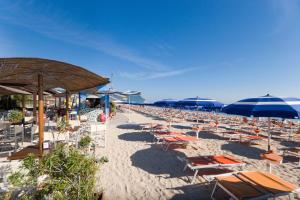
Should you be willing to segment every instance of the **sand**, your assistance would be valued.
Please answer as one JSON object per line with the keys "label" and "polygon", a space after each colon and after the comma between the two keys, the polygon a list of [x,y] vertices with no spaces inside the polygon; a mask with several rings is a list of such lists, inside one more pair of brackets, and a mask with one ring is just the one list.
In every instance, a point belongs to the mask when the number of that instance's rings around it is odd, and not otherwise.
{"label": "sand", "polygon": [[[186,156],[220,154],[231,154],[240,159],[249,163],[245,170],[268,170],[266,161],[261,160],[259,155],[266,149],[266,142],[256,145],[249,146],[235,142],[230,142],[219,135],[206,132],[199,133],[200,140],[197,145],[190,146],[184,150],[172,151],[174,150],[163,151],[160,145],[153,143],[153,137],[146,131],[142,132],[138,124],[153,122],[157,122],[166,124],[166,122],[158,120],[154,117],[147,116],[134,112],[130,115],[131,123],[128,123],[128,113],[118,112],[116,117],[109,122],[105,148],[97,148],[96,157],[107,156],[110,161],[101,166],[97,174],[97,190],[104,190],[104,198],[108,200],[123,199],[153,200],[166,199],[209,199],[211,189],[202,179],[197,179],[194,184],[190,184],[188,177],[192,177],[192,172],[188,171],[183,171],[184,163],[178,160],[177,156],[181,157]],[[273,173],[290,182],[300,186],[300,170],[295,163],[287,162],[278,166],[273,166]],[[19,161],[7,162],[4,157],[0,157],[0,168],[12,170],[16,169],[19,164]],[[174,131],[189,132],[193,134],[189,127],[192,123],[187,122],[183,123],[177,123],[172,125]],[[274,149],[287,145],[278,141],[272,141],[272,148]],[[47,139],[51,139],[51,135],[47,134]]]}
{"label": "sand", "polygon": [[[152,142],[153,138],[149,133],[141,131],[137,124],[148,122],[155,122],[166,123],[144,115],[133,112],[130,117],[132,123],[127,122],[128,117],[127,113],[118,113],[116,117],[110,123],[107,135],[107,145],[105,149],[99,149],[98,156],[108,156],[109,162],[103,165],[98,173],[97,182],[98,186],[104,190],[104,195],[106,200],[115,199],[209,199],[210,188],[199,180],[194,184],[190,184],[187,177],[193,174],[188,171],[183,171],[184,163],[178,160],[177,156],[189,155],[187,156],[199,155],[220,154],[224,153],[232,155],[250,163],[245,170],[268,170],[266,162],[260,159],[259,154],[263,152],[265,143],[258,145],[250,146],[228,141],[215,134],[205,132],[200,134],[200,141],[195,148],[191,147],[185,150],[177,151],[163,151],[160,146]],[[285,164],[273,167],[273,173],[299,186],[300,180],[300,169],[296,167],[296,163],[285,163]],[[173,124],[174,130],[181,131],[192,131],[188,128],[189,122],[178,124]],[[271,145],[279,145],[274,142]]]}

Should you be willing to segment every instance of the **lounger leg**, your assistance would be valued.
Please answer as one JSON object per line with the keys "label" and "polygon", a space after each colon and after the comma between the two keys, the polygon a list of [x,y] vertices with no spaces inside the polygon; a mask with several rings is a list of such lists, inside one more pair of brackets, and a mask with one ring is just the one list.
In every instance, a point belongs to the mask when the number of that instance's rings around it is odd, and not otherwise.
{"label": "lounger leg", "polygon": [[213,196],[217,187],[218,182],[216,182],[213,188],[211,195],[211,199],[214,199]]}
{"label": "lounger leg", "polygon": [[288,195],[288,199],[290,200],[294,200],[294,194],[292,193]]}
{"label": "lounger leg", "polygon": [[167,143],[166,146],[167,147],[163,150],[166,151],[167,151],[169,147],[171,144],[172,143]]}
{"label": "lounger leg", "polygon": [[193,176],[193,178],[191,182],[192,183],[194,183],[195,180],[199,170],[195,170],[195,172]]}
{"label": "lounger leg", "polygon": [[188,165],[187,163],[183,169],[183,171],[187,171],[186,170],[188,166]]}

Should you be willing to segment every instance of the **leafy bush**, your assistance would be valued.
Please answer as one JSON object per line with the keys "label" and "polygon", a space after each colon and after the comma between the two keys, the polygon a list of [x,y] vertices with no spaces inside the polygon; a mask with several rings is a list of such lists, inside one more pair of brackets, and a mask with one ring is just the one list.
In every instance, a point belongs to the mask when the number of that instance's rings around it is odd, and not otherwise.
{"label": "leafy bush", "polygon": [[90,147],[89,146],[91,142],[91,137],[89,136],[85,136],[81,138],[79,142],[79,147],[84,148]]}
{"label": "leafy bush", "polygon": [[21,189],[23,191],[19,193],[18,199],[43,199],[47,198],[54,199],[84,199],[88,200],[97,199],[95,195],[95,176],[98,166],[94,159],[84,156],[81,152],[74,148],[71,148],[68,154],[64,145],[58,145],[53,151],[43,157],[40,161],[31,155],[24,159],[22,164],[18,171],[12,174],[9,178],[10,183],[17,189]]}
{"label": "leafy bush", "polygon": [[62,118],[58,118],[57,121],[57,128],[60,134],[61,133],[65,133],[67,130],[68,126],[64,117],[60,117]]}
{"label": "leafy bush", "polygon": [[22,121],[23,117],[23,113],[21,111],[15,110],[11,110],[10,112],[9,110],[8,116],[8,120],[12,123],[17,123]]}

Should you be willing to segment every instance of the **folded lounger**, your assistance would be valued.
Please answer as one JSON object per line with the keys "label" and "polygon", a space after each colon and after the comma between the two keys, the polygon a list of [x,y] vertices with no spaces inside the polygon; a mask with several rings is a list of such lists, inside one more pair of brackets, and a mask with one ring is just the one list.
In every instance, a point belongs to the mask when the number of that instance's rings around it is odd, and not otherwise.
{"label": "folded lounger", "polygon": [[180,135],[176,135],[172,137],[167,137],[163,138],[163,140],[162,145],[164,150],[167,151],[170,146],[170,145],[175,144],[181,144],[179,145],[185,144],[189,144],[189,143],[198,141],[199,140],[195,137],[189,136],[182,134]]}
{"label": "folded lounger", "polygon": [[273,198],[280,196],[289,195],[289,196],[294,193],[299,191],[296,186],[272,174],[267,172],[251,171],[239,172],[231,174],[218,176],[215,178],[216,182],[211,195],[211,198],[214,199],[214,195],[217,189],[220,188],[226,192],[232,199],[239,200],[247,199],[248,200],[252,199],[253,200]]}
{"label": "folded lounger", "polygon": [[[200,169],[217,168],[222,168],[237,167],[241,167],[241,168],[246,165],[246,163],[238,159],[228,155],[213,155],[211,156],[202,156],[192,157],[188,157],[185,159],[186,163],[185,168],[184,166],[184,171],[188,168],[192,170],[193,171],[195,171],[192,179],[191,182],[192,183],[195,181],[196,177],[199,172]],[[209,180],[212,178],[209,176],[204,176],[205,180]],[[225,173],[229,172],[227,171],[229,170],[224,170]]]}

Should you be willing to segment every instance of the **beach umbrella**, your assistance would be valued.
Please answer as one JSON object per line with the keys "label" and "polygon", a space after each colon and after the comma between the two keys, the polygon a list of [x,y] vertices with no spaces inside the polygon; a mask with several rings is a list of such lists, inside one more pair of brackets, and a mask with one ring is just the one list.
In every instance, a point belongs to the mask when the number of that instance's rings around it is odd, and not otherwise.
{"label": "beach umbrella", "polygon": [[271,139],[270,130],[270,118],[272,117],[276,118],[291,119],[299,119],[300,115],[300,98],[285,98],[272,96],[268,94],[264,96],[255,98],[250,98],[244,99],[229,105],[223,108],[222,111],[228,114],[240,115],[250,117],[268,117],[268,150],[270,150],[270,137]]}
{"label": "beach umbrella", "polygon": [[128,122],[130,122],[130,113],[131,109],[130,105],[131,101],[130,102],[130,97],[136,95],[141,95],[141,92],[135,91],[128,91],[124,92],[120,92],[120,94],[126,96],[128,100],[128,105],[129,105],[128,109],[129,107],[128,112]]}
{"label": "beach umbrella", "polygon": [[223,104],[213,99],[205,98],[195,97],[197,98],[188,98],[181,100],[176,103],[176,105],[180,107],[182,106],[195,107],[195,108],[200,107],[207,109],[213,109],[222,108]]}
{"label": "beach umbrella", "polygon": [[175,104],[179,101],[175,99],[162,99],[164,100],[157,101],[153,103],[154,105],[159,106],[167,107],[171,107],[175,106]]}

